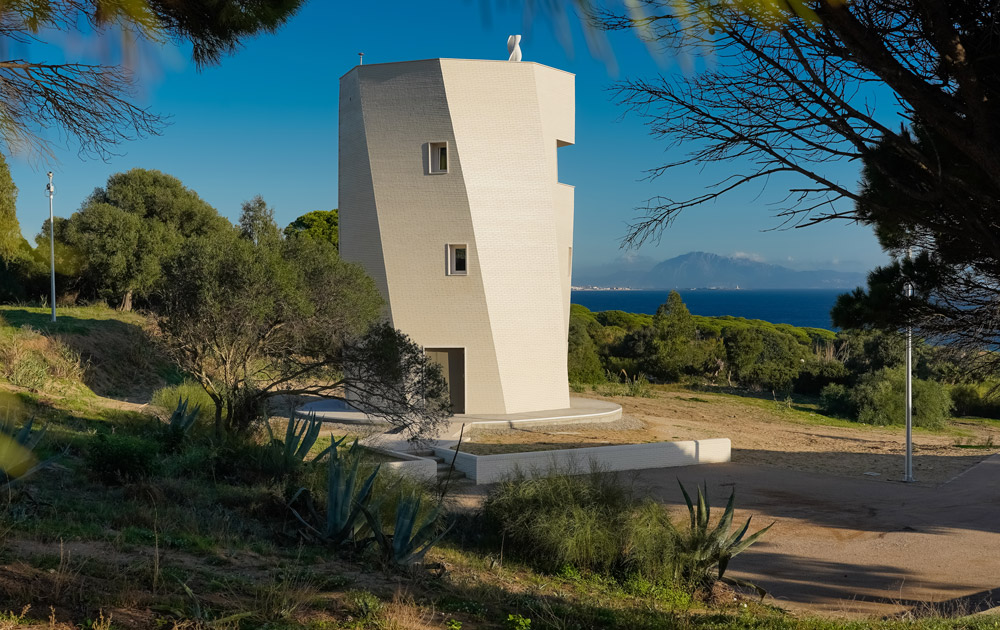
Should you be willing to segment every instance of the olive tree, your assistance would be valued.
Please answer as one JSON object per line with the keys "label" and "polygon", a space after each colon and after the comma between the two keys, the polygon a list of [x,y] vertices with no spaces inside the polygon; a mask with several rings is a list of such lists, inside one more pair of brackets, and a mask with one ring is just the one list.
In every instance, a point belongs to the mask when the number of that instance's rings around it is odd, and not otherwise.
{"label": "olive tree", "polygon": [[382,300],[372,280],[357,266],[341,261],[331,243],[315,239],[299,238],[255,242],[232,227],[220,234],[190,238],[165,268],[161,326],[171,352],[181,367],[195,377],[215,403],[215,424],[217,434],[244,432],[254,424],[267,400],[278,395],[314,395],[345,400],[364,411],[383,418],[413,438],[433,433],[450,413],[446,385],[440,368],[404,335],[381,321]]}
{"label": "olive tree", "polygon": [[[65,227],[57,234],[60,245],[73,252],[80,263],[78,287],[89,297],[103,298],[122,310],[131,310],[134,298],[149,298],[160,286],[163,262],[176,255],[185,239],[195,236],[216,234],[230,229],[229,224],[216,210],[176,178],[155,170],[133,169],[127,172],[112,174],[104,187],[96,189],[67,221]],[[47,251],[48,233],[43,229],[36,241]]]}

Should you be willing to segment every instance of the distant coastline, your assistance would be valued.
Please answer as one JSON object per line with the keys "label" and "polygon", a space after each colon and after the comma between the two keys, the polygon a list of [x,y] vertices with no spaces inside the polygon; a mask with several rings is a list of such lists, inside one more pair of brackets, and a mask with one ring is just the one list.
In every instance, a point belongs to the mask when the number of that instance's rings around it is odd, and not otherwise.
{"label": "distant coastline", "polygon": [[629,288],[633,290],[667,290],[682,287],[686,290],[727,289],[755,290],[812,289],[851,289],[865,284],[865,273],[829,269],[809,270],[798,270],[739,257],[723,256],[706,252],[691,252],[662,261],[651,267],[626,263],[612,263],[600,267],[582,268],[573,274],[580,289],[603,290]]}
{"label": "distant coastline", "polygon": [[611,287],[589,286],[571,286],[571,291],[631,291],[634,289],[627,287]]}

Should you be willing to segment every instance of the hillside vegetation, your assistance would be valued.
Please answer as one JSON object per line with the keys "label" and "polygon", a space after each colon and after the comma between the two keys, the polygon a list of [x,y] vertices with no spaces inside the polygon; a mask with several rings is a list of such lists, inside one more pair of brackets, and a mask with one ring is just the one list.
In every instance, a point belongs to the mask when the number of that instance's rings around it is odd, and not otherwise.
{"label": "hillside vegetation", "polygon": [[[693,595],[670,577],[632,573],[627,562],[608,573],[570,555],[567,566],[549,567],[539,558],[518,558],[479,516],[456,510],[437,526],[457,523],[427,558],[438,579],[418,568],[400,569],[368,553],[354,554],[306,536],[290,510],[296,487],[308,488],[318,510],[326,504],[326,463],[286,465],[266,436],[216,442],[204,420],[186,437],[171,439],[163,422],[108,396],[117,392],[148,399],[154,387],[181,380],[156,351],[157,337],[142,316],[99,307],[60,309],[59,323],[51,325],[45,308],[4,307],[0,334],[19,362],[38,365],[39,381],[15,386],[5,375],[0,390],[7,390],[0,406],[16,422],[29,417],[49,426],[36,450],[40,458],[58,455],[58,462],[21,485],[1,512],[5,528],[0,559],[0,608],[5,624],[113,628],[449,628],[593,628],[609,630],[679,628],[868,628],[870,624],[794,618],[745,596]],[[438,490],[388,478],[376,487],[390,532],[396,509],[406,492],[425,497],[427,507],[436,504]],[[978,619],[877,622],[880,628],[988,628],[992,622]],[[642,508],[655,522],[666,517],[650,504]],[[563,548],[572,541],[552,532],[547,539]]]}
{"label": "hillside vegetation", "polygon": [[[848,330],[838,332],[732,317],[705,317],[690,315],[679,294],[674,291],[653,316],[615,311],[595,312],[572,304],[569,343],[569,378],[578,392],[591,387],[607,394],[608,382],[628,385],[633,389],[643,382],[672,383],[764,394],[777,401],[807,401],[817,403],[825,414],[866,424],[888,425],[904,422],[904,339],[892,332]],[[955,414],[1000,418],[1000,406],[992,397],[992,384],[985,375],[983,357],[953,352],[949,348],[927,344],[917,339],[914,345],[914,424],[925,428],[940,429]]]}

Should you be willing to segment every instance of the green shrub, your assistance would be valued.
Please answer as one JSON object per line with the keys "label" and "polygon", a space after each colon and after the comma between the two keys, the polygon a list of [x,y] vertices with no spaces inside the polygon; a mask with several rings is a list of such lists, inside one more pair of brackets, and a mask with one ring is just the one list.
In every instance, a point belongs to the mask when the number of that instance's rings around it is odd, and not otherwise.
{"label": "green shrub", "polygon": [[350,612],[360,619],[367,621],[374,619],[379,615],[384,607],[383,602],[377,596],[370,592],[365,590],[353,590],[346,593]]}
{"label": "green shrub", "polygon": [[953,386],[949,394],[954,406],[954,413],[958,416],[973,416],[1000,419],[1000,401],[983,396],[979,386],[967,384]]}
{"label": "green shrub", "polygon": [[139,480],[147,478],[157,472],[160,466],[158,448],[157,444],[141,437],[117,434],[99,433],[91,440],[87,450],[86,458],[88,467],[106,483],[113,484]]}
{"label": "green shrub", "polygon": [[219,469],[220,449],[208,444],[193,444],[171,455],[164,460],[162,466],[164,475],[171,478],[198,479],[214,479]]}
{"label": "green shrub", "polygon": [[982,401],[978,388],[972,385],[965,384],[956,386],[951,389],[950,394],[954,407],[955,414],[958,416],[966,416],[973,415]]}
{"label": "green shrub", "polygon": [[208,426],[214,421],[215,403],[201,385],[192,381],[184,381],[183,383],[160,388],[154,392],[151,398],[150,405],[162,411],[164,415],[171,414],[177,407],[180,400],[188,401],[190,410],[200,406],[198,417],[198,425]]}
{"label": "green shrub", "polygon": [[[851,399],[857,411],[856,419],[862,423],[876,425],[886,425],[901,424],[905,422],[905,372],[898,368],[881,370],[864,375],[851,392]],[[940,383],[914,378],[913,385],[913,426],[929,428],[940,428],[951,415],[952,402],[946,387]]]}
{"label": "green shrub", "polygon": [[821,358],[813,355],[806,358],[794,383],[794,391],[799,393],[815,395],[820,393],[827,386],[831,384],[844,384],[849,376],[849,372],[843,363],[835,359]]}
{"label": "green shrub", "polygon": [[583,322],[576,318],[571,318],[569,330],[567,363],[568,361],[568,374],[570,381],[581,383],[596,383],[604,380],[604,374],[596,347]]}
{"label": "green shrub", "polygon": [[670,573],[671,554],[667,513],[661,506],[636,499],[630,488],[622,483],[617,475],[599,472],[581,475],[556,474],[534,479],[519,476],[500,483],[488,496],[483,506],[483,515],[487,528],[507,541],[505,547],[524,560],[543,570],[554,573],[573,569],[609,574],[622,577],[635,573],[656,581]]}
{"label": "green shrub", "polygon": [[509,614],[504,624],[505,629],[510,630],[531,630],[531,619],[518,614]]}
{"label": "green shrub", "polygon": [[678,587],[691,592],[709,589],[716,580],[739,583],[724,576],[729,560],[754,543],[770,526],[749,535],[750,520],[733,530],[734,494],[716,524],[710,524],[710,511],[705,493],[699,488],[696,505],[681,486],[690,511],[690,525],[679,527],[670,521],[667,510],[661,505],[639,498],[613,474],[593,472],[588,475],[554,475],[533,479],[518,476],[500,483],[485,499],[482,515],[487,528],[503,541],[508,552],[541,569],[565,577],[576,577],[583,571],[612,576],[620,581],[625,591],[643,595],[658,593],[673,606],[686,606],[689,600],[678,596]]}
{"label": "green shrub", "polygon": [[856,409],[853,403],[850,390],[842,384],[833,383],[824,387],[820,392],[821,408],[826,414],[849,418],[854,418],[856,415]]}

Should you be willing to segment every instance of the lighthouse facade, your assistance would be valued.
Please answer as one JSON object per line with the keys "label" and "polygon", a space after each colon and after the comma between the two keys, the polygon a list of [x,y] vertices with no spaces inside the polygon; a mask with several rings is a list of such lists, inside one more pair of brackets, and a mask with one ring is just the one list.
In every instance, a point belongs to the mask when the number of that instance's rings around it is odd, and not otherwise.
{"label": "lighthouse facade", "polygon": [[340,79],[339,184],[340,246],[343,259],[361,264],[375,281],[386,301],[388,318],[445,368],[455,414],[512,414],[569,408],[567,350],[573,235],[574,188],[558,181],[558,148],[573,144],[575,127],[574,75],[529,62],[443,59],[357,66]]}

